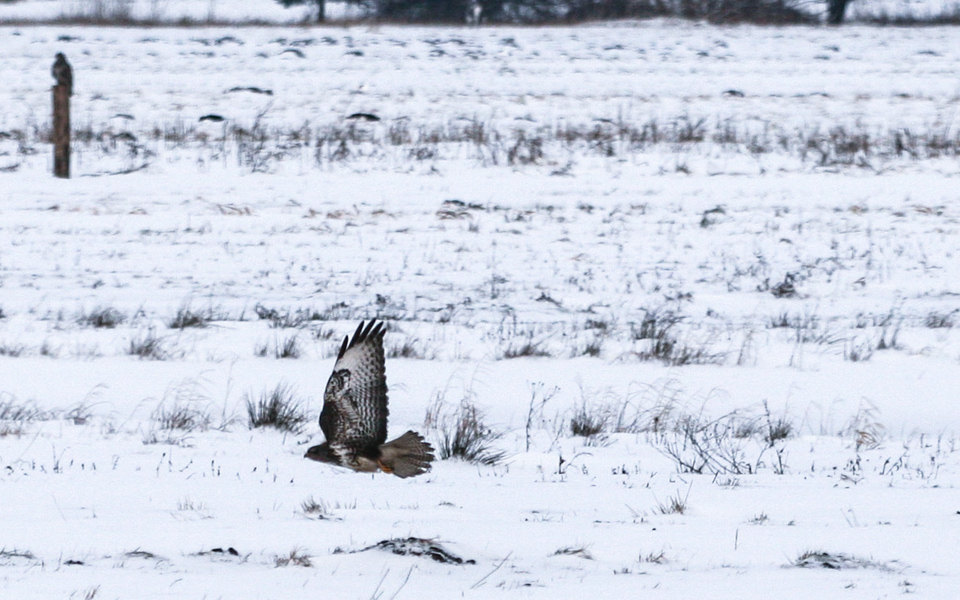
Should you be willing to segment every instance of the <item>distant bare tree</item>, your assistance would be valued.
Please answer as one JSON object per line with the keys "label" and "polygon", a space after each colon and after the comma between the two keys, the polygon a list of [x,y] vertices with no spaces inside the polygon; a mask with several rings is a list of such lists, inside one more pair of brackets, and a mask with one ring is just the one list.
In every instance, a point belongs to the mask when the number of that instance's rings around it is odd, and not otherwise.
{"label": "distant bare tree", "polygon": [[845,12],[850,0],[828,0],[828,9],[827,22],[832,25],[840,25],[843,21],[845,17]]}
{"label": "distant bare tree", "polygon": [[466,22],[471,25],[479,25],[481,21],[483,8],[482,4],[478,0],[473,0],[468,6],[466,17]]}
{"label": "distant bare tree", "polygon": [[320,23],[325,22],[326,18],[325,9],[326,0],[278,0],[283,6],[288,8],[291,6],[300,5],[310,3],[315,4],[317,8],[317,22]]}

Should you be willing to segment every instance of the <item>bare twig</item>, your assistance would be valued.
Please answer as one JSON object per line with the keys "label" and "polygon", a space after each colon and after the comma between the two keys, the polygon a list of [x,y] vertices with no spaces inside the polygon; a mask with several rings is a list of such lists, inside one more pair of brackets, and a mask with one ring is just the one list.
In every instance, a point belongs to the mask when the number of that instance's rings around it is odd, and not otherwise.
{"label": "bare twig", "polygon": [[485,580],[489,578],[493,574],[500,569],[503,565],[512,555],[512,550],[488,573],[478,581],[472,585],[470,589],[475,589],[481,586]]}
{"label": "bare twig", "polygon": [[394,600],[400,592],[405,586],[409,580],[412,573],[413,567],[411,566],[403,581],[395,593],[391,596],[390,600]]}

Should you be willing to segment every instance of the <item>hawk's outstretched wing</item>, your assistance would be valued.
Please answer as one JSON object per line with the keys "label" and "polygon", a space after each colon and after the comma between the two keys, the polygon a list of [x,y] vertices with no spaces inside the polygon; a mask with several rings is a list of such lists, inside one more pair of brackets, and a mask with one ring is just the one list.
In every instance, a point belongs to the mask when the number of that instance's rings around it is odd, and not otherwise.
{"label": "hawk's outstretched wing", "polygon": [[375,450],[386,441],[388,412],[383,341],[384,329],[382,324],[372,320],[367,324],[361,322],[352,339],[345,337],[324,394],[324,403],[320,418],[320,426],[332,450],[339,455],[355,455],[368,449]]}

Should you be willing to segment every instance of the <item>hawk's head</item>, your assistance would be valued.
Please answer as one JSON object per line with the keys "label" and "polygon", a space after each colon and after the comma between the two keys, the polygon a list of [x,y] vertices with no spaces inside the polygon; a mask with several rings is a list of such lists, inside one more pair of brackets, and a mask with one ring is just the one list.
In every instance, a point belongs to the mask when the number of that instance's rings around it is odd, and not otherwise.
{"label": "hawk's head", "polygon": [[342,463],[340,459],[333,451],[327,442],[309,448],[305,454],[304,457],[315,461],[328,463],[336,465],[341,465]]}

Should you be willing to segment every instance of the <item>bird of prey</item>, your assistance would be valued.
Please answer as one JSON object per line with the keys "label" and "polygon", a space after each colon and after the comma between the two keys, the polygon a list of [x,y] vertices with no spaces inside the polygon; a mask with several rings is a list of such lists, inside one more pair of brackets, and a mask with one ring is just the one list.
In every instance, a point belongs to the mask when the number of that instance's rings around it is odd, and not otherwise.
{"label": "bird of prey", "polygon": [[73,80],[73,75],[72,68],[66,59],[63,53],[57,53],[55,62],[52,67],[52,74],[57,84],[66,86],[68,91],[68,95],[72,96]]}
{"label": "bird of prey", "polygon": [[382,322],[371,321],[366,324],[362,321],[351,339],[348,335],[341,345],[333,371],[327,383],[319,423],[326,441],[307,450],[305,458],[349,468],[358,472],[372,472],[381,471],[405,478],[422,474],[430,469],[430,463],[434,458],[433,449],[420,434],[410,431],[387,443],[387,430],[388,404],[383,343],[384,330]]}

